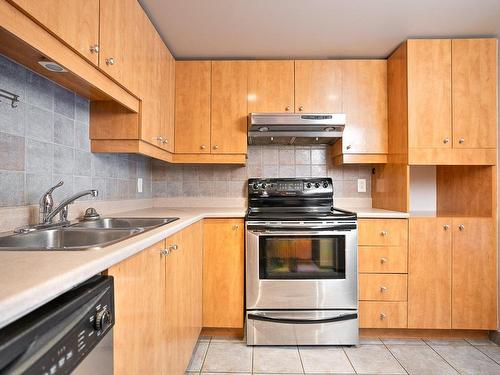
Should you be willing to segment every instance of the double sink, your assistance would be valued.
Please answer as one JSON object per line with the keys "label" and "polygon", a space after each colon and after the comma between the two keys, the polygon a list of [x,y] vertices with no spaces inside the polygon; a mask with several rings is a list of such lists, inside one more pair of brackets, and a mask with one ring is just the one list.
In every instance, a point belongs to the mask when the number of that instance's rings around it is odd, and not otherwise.
{"label": "double sink", "polygon": [[141,233],[172,222],[179,218],[167,217],[169,218],[102,218],[90,221],[81,221],[66,227],[56,227],[32,231],[27,233],[7,235],[0,238],[0,251],[15,251],[19,250],[32,251],[58,251],[72,251],[95,249],[101,248],[126,239]]}

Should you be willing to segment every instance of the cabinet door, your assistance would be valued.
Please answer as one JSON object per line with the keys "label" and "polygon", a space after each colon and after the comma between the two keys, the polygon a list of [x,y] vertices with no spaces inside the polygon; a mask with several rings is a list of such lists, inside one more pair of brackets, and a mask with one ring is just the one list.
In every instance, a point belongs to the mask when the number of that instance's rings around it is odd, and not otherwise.
{"label": "cabinet door", "polygon": [[169,50],[165,46],[161,50],[162,55],[160,64],[161,68],[160,92],[161,102],[161,114],[162,118],[161,123],[161,130],[162,138],[161,147],[170,152],[174,152],[175,140],[174,134],[175,130],[174,118],[175,106],[175,61]]}
{"label": "cabinet door", "polygon": [[295,112],[320,113],[342,113],[342,62],[331,60],[295,60]]}
{"label": "cabinet door", "polygon": [[409,263],[408,286],[408,328],[437,329],[451,329],[451,268],[452,236],[451,219],[445,218],[410,218],[409,223]]}
{"label": "cabinet door", "polygon": [[98,54],[92,52],[91,47],[99,45],[99,0],[39,0],[35,1],[31,0],[12,0],[12,2],[18,6],[74,49],[94,65],[98,65]]}
{"label": "cabinet door", "polygon": [[250,61],[248,64],[248,110],[250,113],[255,112],[293,112],[294,106],[294,60],[260,60],[258,61]]}
{"label": "cabinet door", "polygon": [[212,68],[211,121],[211,143],[212,153],[221,154],[245,154],[247,150],[247,118],[248,114],[247,101],[247,81],[248,63],[245,61],[212,61]]}
{"label": "cabinet door", "polygon": [[388,150],[388,123],[387,100],[387,60],[354,60],[343,62],[343,111],[346,115],[346,124],[342,139],[342,153],[355,153],[386,154]]}
{"label": "cabinet door", "polygon": [[452,329],[497,329],[497,270],[496,243],[496,231],[493,219],[487,218],[453,218],[452,295]]}
{"label": "cabinet door", "polygon": [[160,374],[163,366],[163,339],[161,333],[161,329],[163,322],[164,301],[163,291],[165,282],[161,259],[160,250],[164,248],[164,240],[110,268],[106,273],[114,277],[115,326],[113,330],[114,350],[114,371],[118,374]]}
{"label": "cabinet door", "polygon": [[452,80],[453,116],[453,147],[464,148],[496,148],[497,100],[497,39],[459,39],[452,41],[452,68],[453,76]]}
{"label": "cabinet door", "polygon": [[210,111],[211,61],[177,61],[175,70],[175,153],[210,153]]}
{"label": "cabinet door", "polygon": [[144,70],[143,64],[147,62],[144,56],[146,51],[149,46],[143,42],[143,35],[147,22],[147,18],[138,1],[136,0],[100,0],[100,21],[99,25],[100,33],[100,42],[99,65],[100,69],[120,83],[134,94],[139,96],[139,89],[144,79],[142,73]]}
{"label": "cabinet door", "polygon": [[244,222],[240,219],[206,219],[204,223],[203,275],[203,327],[229,328],[243,328],[244,300]]}
{"label": "cabinet door", "polygon": [[451,97],[451,40],[437,40],[411,40],[407,41],[408,103],[408,118],[409,148],[452,148]]}

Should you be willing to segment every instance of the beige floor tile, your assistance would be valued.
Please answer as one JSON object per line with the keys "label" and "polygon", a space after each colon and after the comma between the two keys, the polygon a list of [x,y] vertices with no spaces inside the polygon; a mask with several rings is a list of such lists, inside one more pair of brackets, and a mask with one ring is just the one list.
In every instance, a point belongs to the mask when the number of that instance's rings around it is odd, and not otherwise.
{"label": "beige floor tile", "polygon": [[442,358],[431,348],[426,345],[388,345],[389,349],[400,363],[410,375],[419,375],[423,374],[430,375],[457,375],[458,373]]}
{"label": "beige floor tile", "polygon": [[438,352],[445,360],[462,374],[467,375],[496,375],[500,374],[500,366],[495,362],[473,346],[446,346],[442,345],[440,346],[435,346],[434,350]]}
{"label": "beige floor tile", "polygon": [[299,353],[305,373],[334,373],[336,374],[351,373],[355,372],[342,348],[338,347],[299,347]]}
{"label": "beige floor tile", "polygon": [[212,336],[199,336],[198,340],[199,342],[201,341],[205,342],[206,341],[210,341],[211,337]]}
{"label": "beige floor tile", "polygon": [[495,361],[500,364],[500,347],[495,345],[496,346],[491,346],[487,345],[489,346],[478,346],[477,349],[479,350],[489,357]]}
{"label": "beige floor tile", "polygon": [[382,342],[386,345],[411,345],[415,346],[416,345],[427,346],[425,342],[421,339],[407,338],[399,338],[397,339],[382,339]]}
{"label": "beige floor tile", "polygon": [[361,338],[359,339],[360,345],[378,345],[382,344],[382,341],[378,338]]}
{"label": "beige floor tile", "polygon": [[487,339],[466,339],[466,341],[472,345],[477,346],[486,346],[484,345],[491,346],[497,346],[497,344]]}
{"label": "beige floor tile", "polygon": [[238,342],[211,342],[209,346],[203,367],[203,372],[252,372],[252,354],[253,348]]}
{"label": "beige floor tile", "polygon": [[258,346],[254,348],[253,372],[261,374],[270,373],[303,373],[302,366],[299,355],[298,348],[294,346],[286,347],[278,347]]}
{"label": "beige floor tile", "polygon": [[356,372],[363,374],[406,374],[405,370],[403,369],[389,351],[384,345],[360,345],[359,347],[345,348],[345,351]]}
{"label": "beige floor tile", "polygon": [[250,373],[246,373],[236,372],[238,373],[233,372],[229,373],[230,372],[214,372],[216,373],[210,372],[203,372],[200,374],[207,375],[253,375]]}
{"label": "beige floor tile", "polygon": [[245,341],[244,339],[239,337],[225,336],[214,336],[211,338],[211,342],[238,342],[245,343]]}
{"label": "beige floor tile", "polygon": [[201,370],[206,353],[209,346],[209,342],[207,341],[199,341],[196,346],[187,369],[188,372],[197,372],[201,371]]}
{"label": "beige floor tile", "polygon": [[424,341],[428,344],[432,346],[469,346],[470,344],[466,341],[462,339],[424,339]]}

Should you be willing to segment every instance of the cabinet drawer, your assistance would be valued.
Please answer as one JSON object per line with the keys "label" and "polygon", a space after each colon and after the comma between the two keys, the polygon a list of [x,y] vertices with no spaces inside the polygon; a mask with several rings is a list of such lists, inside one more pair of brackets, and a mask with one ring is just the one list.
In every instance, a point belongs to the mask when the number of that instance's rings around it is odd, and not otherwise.
{"label": "cabinet drawer", "polygon": [[407,219],[360,219],[358,222],[358,244],[366,246],[402,246],[407,247]]}
{"label": "cabinet drawer", "polygon": [[407,273],[407,246],[358,246],[358,267],[360,273]]}
{"label": "cabinet drawer", "polygon": [[359,274],[359,300],[368,301],[407,301],[407,275],[383,274]]}
{"label": "cabinet drawer", "polygon": [[407,302],[376,302],[364,301],[359,303],[359,322],[360,328],[407,328]]}

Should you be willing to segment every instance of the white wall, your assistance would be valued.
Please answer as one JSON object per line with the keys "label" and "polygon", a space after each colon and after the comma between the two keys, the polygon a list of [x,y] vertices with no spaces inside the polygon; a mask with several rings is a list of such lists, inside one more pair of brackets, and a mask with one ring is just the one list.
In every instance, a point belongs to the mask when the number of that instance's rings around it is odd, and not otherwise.
{"label": "white wall", "polygon": [[415,213],[417,212],[436,213],[436,166],[410,166],[410,212]]}

